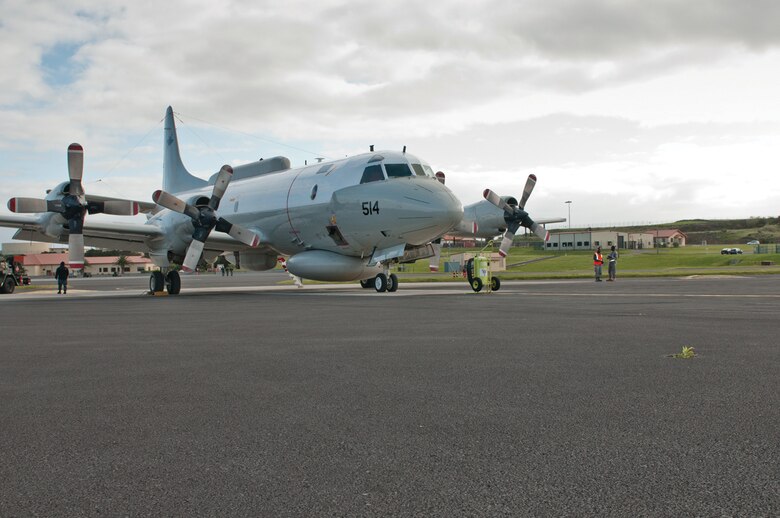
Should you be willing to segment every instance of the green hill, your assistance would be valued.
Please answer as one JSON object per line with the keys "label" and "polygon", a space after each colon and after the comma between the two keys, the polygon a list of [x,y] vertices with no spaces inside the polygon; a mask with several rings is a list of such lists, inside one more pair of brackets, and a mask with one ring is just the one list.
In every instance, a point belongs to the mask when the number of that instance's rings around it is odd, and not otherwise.
{"label": "green hill", "polygon": [[723,244],[746,243],[751,240],[758,240],[762,243],[780,243],[780,217],[754,217],[745,219],[707,220],[703,219],[683,220],[661,224],[617,228],[616,230],[631,232],[637,232],[646,231],[651,233],[658,228],[678,228],[688,236],[687,244],[699,244],[705,241],[709,244]]}

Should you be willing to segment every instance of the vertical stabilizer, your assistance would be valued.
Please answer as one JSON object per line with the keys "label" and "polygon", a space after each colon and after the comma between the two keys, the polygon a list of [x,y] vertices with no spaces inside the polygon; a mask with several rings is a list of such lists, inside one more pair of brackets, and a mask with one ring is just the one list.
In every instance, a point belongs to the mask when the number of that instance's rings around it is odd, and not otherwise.
{"label": "vertical stabilizer", "polygon": [[188,172],[181,159],[172,108],[168,106],[166,113],[164,127],[164,151],[163,174],[163,190],[170,193],[175,193],[198,188],[203,187],[207,185],[207,181],[196,177]]}

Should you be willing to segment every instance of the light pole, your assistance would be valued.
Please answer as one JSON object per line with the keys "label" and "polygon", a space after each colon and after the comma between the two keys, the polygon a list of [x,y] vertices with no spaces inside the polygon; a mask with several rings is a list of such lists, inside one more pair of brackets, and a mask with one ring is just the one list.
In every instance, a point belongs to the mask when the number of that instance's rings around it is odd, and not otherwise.
{"label": "light pole", "polygon": [[571,205],[572,201],[570,200],[564,202],[568,205],[568,226],[570,230],[571,228]]}

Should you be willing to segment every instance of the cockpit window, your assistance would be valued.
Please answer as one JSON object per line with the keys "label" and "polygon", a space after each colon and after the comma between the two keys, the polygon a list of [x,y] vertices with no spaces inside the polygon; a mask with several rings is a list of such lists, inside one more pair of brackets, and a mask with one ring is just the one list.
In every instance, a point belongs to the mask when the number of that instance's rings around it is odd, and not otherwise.
{"label": "cockpit window", "polygon": [[335,166],[335,164],[328,164],[324,165],[318,170],[316,174],[322,174],[329,173]]}
{"label": "cockpit window", "polygon": [[381,165],[377,164],[378,165],[371,165],[366,167],[363,174],[360,182],[361,184],[366,183],[377,181],[381,181],[385,179],[384,175],[381,168]]}
{"label": "cockpit window", "polygon": [[385,169],[389,178],[400,177],[405,177],[412,176],[412,172],[408,164],[389,164],[385,163]]}
{"label": "cockpit window", "polygon": [[411,163],[412,167],[415,173],[419,176],[426,176],[424,169],[423,171],[423,167],[421,164]]}
{"label": "cockpit window", "polygon": [[435,175],[432,169],[429,165],[423,165],[423,167],[425,171],[428,176],[435,177]]}

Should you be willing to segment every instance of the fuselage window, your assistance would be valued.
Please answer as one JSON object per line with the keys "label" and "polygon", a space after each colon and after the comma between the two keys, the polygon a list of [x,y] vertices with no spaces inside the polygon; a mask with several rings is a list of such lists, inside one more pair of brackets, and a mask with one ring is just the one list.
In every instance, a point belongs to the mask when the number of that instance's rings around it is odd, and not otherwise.
{"label": "fuselage window", "polygon": [[412,166],[413,169],[417,176],[426,176],[425,172],[421,164],[417,164],[413,163]]}
{"label": "fuselage window", "polygon": [[366,167],[363,174],[360,182],[361,184],[366,183],[377,181],[381,181],[385,179],[385,178],[380,165],[377,164]]}
{"label": "fuselage window", "polygon": [[385,169],[389,178],[401,177],[405,177],[412,176],[412,172],[408,165],[409,164],[385,164]]}

